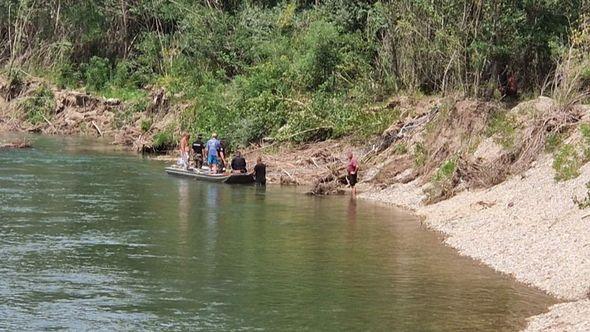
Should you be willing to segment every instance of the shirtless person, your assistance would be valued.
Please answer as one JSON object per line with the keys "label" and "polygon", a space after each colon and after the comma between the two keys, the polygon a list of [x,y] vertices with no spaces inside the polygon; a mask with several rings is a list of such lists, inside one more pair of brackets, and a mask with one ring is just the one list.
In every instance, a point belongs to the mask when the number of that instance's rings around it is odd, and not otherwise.
{"label": "shirtless person", "polygon": [[179,144],[180,148],[180,156],[179,163],[185,170],[188,169],[189,165],[189,144],[190,134],[186,133],[184,133],[181,139]]}

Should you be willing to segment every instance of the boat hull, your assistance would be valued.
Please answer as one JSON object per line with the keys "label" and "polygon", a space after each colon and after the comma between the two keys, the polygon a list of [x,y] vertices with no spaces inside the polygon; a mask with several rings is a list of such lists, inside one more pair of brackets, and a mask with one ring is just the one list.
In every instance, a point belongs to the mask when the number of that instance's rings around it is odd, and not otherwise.
{"label": "boat hull", "polygon": [[250,174],[209,174],[208,172],[200,171],[196,171],[193,169],[186,170],[182,168],[171,166],[173,167],[166,167],[166,172],[171,175],[187,177],[193,178],[204,181],[221,183],[234,184],[250,184],[254,183],[254,177]]}

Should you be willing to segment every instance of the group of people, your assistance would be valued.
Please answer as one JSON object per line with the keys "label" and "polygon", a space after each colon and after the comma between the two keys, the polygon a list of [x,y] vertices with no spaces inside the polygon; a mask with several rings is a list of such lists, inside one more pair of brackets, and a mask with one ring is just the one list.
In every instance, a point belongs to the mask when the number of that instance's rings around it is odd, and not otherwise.
{"label": "group of people", "polygon": [[[225,141],[219,140],[217,134],[213,133],[210,139],[205,144],[202,134],[198,134],[194,142],[190,143],[190,133],[184,133],[179,143],[180,151],[180,155],[179,164],[187,170],[190,166],[190,157],[192,152],[195,169],[201,169],[206,162],[209,168],[211,174],[223,173],[227,171],[227,166],[226,155],[227,151]],[[240,151],[237,151],[231,161],[230,165],[232,173],[248,173],[246,159],[242,155]],[[262,162],[262,158],[259,156],[253,170],[253,175],[258,185],[266,185],[266,165]]]}
{"label": "group of people", "polygon": [[[180,156],[179,163],[187,170],[190,166],[190,161],[191,149],[193,154],[194,166],[197,169],[201,169],[205,162],[204,156],[212,174],[222,173],[226,171],[226,145],[224,141],[217,138],[217,134],[213,133],[211,138],[204,144],[202,134],[198,134],[194,142],[190,145],[190,134],[185,133],[180,140]],[[359,168],[358,161],[350,151],[347,156],[348,161],[346,166],[347,172],[346,180],[347,184],[351,189],[353,197],[356,193],[355,186],[357,182],[357,176]],[[247,173],[247,163],[240,151],[237,150],[230,164],[232,173]],[[266,185],[266,165],[262,162],[262,158],[258,156],[256,164],[253,169],[253,174],[255,181],[258,185]]]}

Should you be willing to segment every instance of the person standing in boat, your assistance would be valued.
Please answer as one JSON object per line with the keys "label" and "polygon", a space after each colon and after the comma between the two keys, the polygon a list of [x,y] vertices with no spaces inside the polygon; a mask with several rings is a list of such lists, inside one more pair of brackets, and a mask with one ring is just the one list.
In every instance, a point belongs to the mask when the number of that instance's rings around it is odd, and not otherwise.
{"label": "person standing in boat", "polygon": [[236,151],[236,153],[234,157],[231,162],[231,164],[232,172],[239,173],[246,173],[247,171],[247,166],[245,158],[243,157],[242,156],[240,151]]}
{"label": "person standing in boat", "polygon": [[266,166],[262,161],[262,157],[259,156],[257,159],[257,162],[254,168],[254,172],[253,175],[255,179],[255,182],[257,186],[265,186],[266,184]]}
{"label": "person standing in boat", "polygon": [[194,154],[195,167],[198,171],[202,168],[203,164],[203,150],[205,149],[205,145],[202,140],[202,134],[198,134],[196,140],[192,143],[192,147]]}
{"label": "person standing in boat", "polygon": [[180,150],[180,158],[178,164],[181,165],[184,169],[188,169],[189,165],[189,144],[190,134],[186,133],[185,132],[179,142]]}
{"label": "person standing in boat", "polygon": [[218,150],[219,162],[219,166],[220,172],[225,172],[227,163],[226,160],[227,149],[226,148],[226,143],[225,139],[222,139],[218,142],[220,142]]}
{"label": "person standing in boat", "polygon": [[210,173],[216,174],[218,170],[219,158],[218,152],[221,146],[220,142],[217,138],[217,134],[213,133],[211,138],[206,144],[205,148],[205,152],[207,156],[207,161],[210,168]]}

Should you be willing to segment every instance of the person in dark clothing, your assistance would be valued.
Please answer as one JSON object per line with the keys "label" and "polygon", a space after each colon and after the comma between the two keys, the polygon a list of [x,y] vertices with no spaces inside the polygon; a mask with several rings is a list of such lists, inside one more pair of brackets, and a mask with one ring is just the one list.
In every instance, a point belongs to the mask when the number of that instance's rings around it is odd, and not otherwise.
{"label": "person in dark clothing", "polygon": [[254,172],[253,175],[255,179],[256,185],[261,186],[265,186],[266,184],[266,165],[262,162],[262,158],[258,156],[257,161],[257,162],[254,168]]}
{"label": "person in dark clothing", "polygon": [[202,135],[200,134],[199,133],[196,139],[192,144],[192,148],[194,153],[195,168],[197,169],[201,169],[203,165],[203,152],[205,145],[203,141],[202,140]]}
{"label": "person in dark clothing", "polygon": [[234,157],[231,162],[231,167],[233,172],[246,173],[247,171],[247,166],[245,158],[243,158],[240,151],[237,151]]}
{"label": "person in dark clothing", "polygon": [[226,143],[225,139],[221,139],[220,142],[218,149],[219,163],[219,169],[220,173],[221,173],[225,172],[227,163],[226,160],[226,155],[227,151],[226,147]]}
{"label": "person in dark clothing", "polygon": [[515,74],[506,67],[500,74],[498,78],[498,90],[500,91],[502,98],[514,99],[518,97],[518,85]]}

